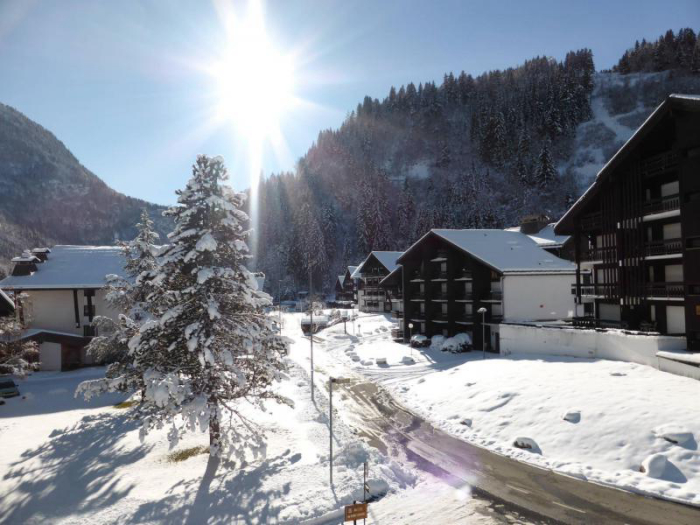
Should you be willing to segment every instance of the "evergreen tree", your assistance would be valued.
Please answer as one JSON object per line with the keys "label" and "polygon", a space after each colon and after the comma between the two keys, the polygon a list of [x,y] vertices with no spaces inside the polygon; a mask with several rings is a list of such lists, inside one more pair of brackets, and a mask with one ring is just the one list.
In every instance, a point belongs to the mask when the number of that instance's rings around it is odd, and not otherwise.
{"label": "evergreen tree", "polygon": [[137,367],[144,370],[145,396],[137,415],[142,420],[142,434],[165,424],[170,425],[169,439],[174,446],[183,431],[208,430],[211,456],[235,454],[241,456],[260,445],[260,434],[241,415],[238,404],[246,400],[259,408],[266,399],[292,404],[289,400],[274,392],[271,386],[283,378],[285,367],[283,356],[287,350],[287,342],[277,334],[272,319],[262,310],[271,303],[269,296],[258,289],[255,278],[245,265],[250,258],[246,242],[248,217],[242,210],[246,196],[222,185],[228,178],[222,159],[199,155],[193,169],[193,174],[185,189],[178,191],[178,205],[165,212],[174,218],[175,228],[160,256],[160,270],[153,280],[161,288],[157,298],[150,294],[149,303],[155,304],[156,315],[142,326],[137,334],[128,343]]}
{"label": "evergreen tree", "polygon": [[399,197],[397,212],[398,228],[398,234],[401,247],[410,243],[414,229],[415,211],[415,203],[409,183],[408,178],[405,178],[403,188]]}
{"label": "evergreen tree", "polygon": [[29,320],[29,299],[27,294],[18,294],[15,299],[17,310],[16,315],[0,316],[0,374],[12,374],[22,377],[36,368],[39,363],[39,349],[37,343],[20,337]]}
{"label": "evergreen tree", "polygon": [[545,141],[544,145],[538,158],[537,181],[540,188],[546,189],[557,179],[557,172],[554,166],[550,151],[549,141]]}

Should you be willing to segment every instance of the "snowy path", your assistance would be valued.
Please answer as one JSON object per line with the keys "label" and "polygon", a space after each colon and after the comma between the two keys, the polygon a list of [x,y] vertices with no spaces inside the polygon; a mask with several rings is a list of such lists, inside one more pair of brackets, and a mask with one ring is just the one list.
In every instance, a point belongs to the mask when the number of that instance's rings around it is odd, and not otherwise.
{"label": "snowy path", "polygon": [[[700,407],[696,402],[700,387],[696,381],[664,373],[636,364],[601,360],[547,359],[536,356],[503,358],[491,355],[485,362],[476,353],[454,356],[430,350],[413,352],[417,364],[405,366],[401,361],[412,352],[405,346],[391,342],[387,331],[380,328],[389,323],[379,316],[363,319],[363,328],[375,323],[370,335],[360,338],[344,335],[335,326],[321,333],[327,345],[316,347],[316,366],[329,374],[353,377],[360,385],[368,379],[385,387],[412,410],[453,436],[510,457],[579,479],[678,501],[692,502],[698,499],[700,478],[700,457],[695,440],[700,434]],[[629,495],[630,504],[657,518],[661,509],[678,514],[680,523],[685,512],[687,523],[700,522],[700,510],[662,502],[643,504],[652,500]],[[353,424],[365,430],[370,442],[381,447],[382,435],[390,430],[373,428],[370,423],[386,415],[386,410],[375,406],[365,421],[357,420]],[[652,476],[638,471],[643,459],[660,453],[667,458],[667,469]],[[515,435],[533,437],[544,452],[535,453],[512,448],[512,441]],[[599,488],[612,504],[605,512],[619,510],[615,503],[618,492]],[[579,420],[573,423],[562,420],[563,414],[577,408]],[[685,441],[679,445],[668,442],[663,436],[676,437],[668,432],[679,432]],[[374,356],[388,358],[388,366],[378,366],[371,361]],[[572,487],[572,491],[587,491],[588,482],[581,488]],[[657,401],[674,397],[674,405]],[[595,507],[595,499],[583,498],[584,502]],[[474,423],[460,424],[466,415]]]}

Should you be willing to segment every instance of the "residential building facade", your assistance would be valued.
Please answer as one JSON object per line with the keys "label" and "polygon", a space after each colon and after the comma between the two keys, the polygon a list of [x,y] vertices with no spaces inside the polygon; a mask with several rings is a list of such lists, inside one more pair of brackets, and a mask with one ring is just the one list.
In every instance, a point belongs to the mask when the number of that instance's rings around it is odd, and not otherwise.
{"label": "residential building facade", "polygon": [[123,274],[124,257],[119,247],[74,246],[60,245],[49,250],[44,249],[13,259],[14,265],[12,274],[0,282],[0,288],[11,294],[25,293],[28,299],[22,302],[22,309],[16,313],[25,323],[24,337],[34,339],[39,343],[41,370],[67,370],[94,363],[91,357],[84,348],[96,333],[91,321],[98,315],[116,318],[118,313],[110,308],[105,299],[105,276],[109,274]]}
{"label": "residential building facade", "polygon": [[387,296],[384,289],[379,285],[380,281],[390,274],[397,266],[396,261],[403,252],[389,251],[373,251],[368,256],[359,266],[353,275],[359,279],[358,288],[358,305],[361,311],[368,312],[391,312],[391,301]]}
{"label": "residential building facade", "polygon": [[499,351],[499,326],[500,322],[544,321],[570,318],[574,312],[574,301],[568,292],[575,281],[575,266],[571,262],[560,259],[541,248],[525,234],[500,230],[454,230],[434,229],[425,235],[397,259],[402,268],[404,340],[415,334],[452,336],[458,333],[469,333],[476,348],[480,348],[484,342],[489,349]]}
{"label": "residential building facade", "polygon": [[344,274],[339,275],[336,280],[335,287],[335,298],[337,302],[353,302],[356,298],[356,282],[352,277],[353,272],[357,269],[357,266],[348,266]]}
{"label": "residential building facade", "polygon": [[672,335],[686,335],[688,350],[700,351],[700,96],[670,95],[652,114],[633,136],[601,170],[593,184],[556,225],[556,234],[573,235],[576,252],[577,280],[572,292],[576,296],[578,323],[596,326],[609,326]]}

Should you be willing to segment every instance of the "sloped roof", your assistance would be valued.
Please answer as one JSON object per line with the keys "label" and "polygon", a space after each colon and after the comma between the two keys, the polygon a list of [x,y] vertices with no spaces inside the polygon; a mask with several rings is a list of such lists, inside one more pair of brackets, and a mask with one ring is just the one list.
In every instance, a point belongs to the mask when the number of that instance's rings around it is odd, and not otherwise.
{"label": "sloped roof", "polygon": [[674,108],[683,111],[700,111],[700,95],[671,94],[660,104],[630,138],[600,170],[593,183],[555,225],[555,233],[560,234],[573,233],[574,228],[573,219],[601,188],[602,181],[609,176],[615,169],[663,117]]}
{"label": "sloped roof", "polygon": [[365,260],[364,260],[353,274],[353,278],[361,276],[362,269],[365,263],[373,256],[384,266],[389,273],[390,273],[397,268],[397,259],[405,252],[393,251],[372,251]]}
{"label": "sloped roof", "polygon": [[121,248],[113,246],[94,246],[58,245],[53,247],[46,262],[36,264],[37,270],[29,275],[15,276],[9,276],[0,282],[0,287],[9,290],[49,289],[94,288],[102,288],[105,284],[105,276],[109,274],[123,274],[125,260]]}
{"label": "sloped roof", "polygon": [[493,229],[433,229],[419,240],[408,250],[404,252],[404,256],[431,234],[436,235],[461,250],[474,257],[493,269],[502,273],[531,272],[553,273],[568,272],[574,272],[576,267],[573,263],[559,258],[546,251],[528,236],[519,232]]}
{"label": "sloped roof", "polygon": [[338,275],[338,280],[340,284],[341,288],[344,284],[345,278],[345,274],[340,274],[342,275]]}
{"label": "sloped roof", "polygon": [[[539,232],[532,234],[525,234],[543,248],[554,248],[563,246],[571,237],[568,235],[557,235],[554,231],[555,223],[551,223],[542,228]],[[517,232],[521,232],[520,226],[515,226],[517,227],[506,228],[505,231]]]}
{"label": "sloped roof", "polygon": [[348,265],[347,270],[350,274],[351,278],[352,276],[352,274],[357,270],[358,266],[349,266]]}

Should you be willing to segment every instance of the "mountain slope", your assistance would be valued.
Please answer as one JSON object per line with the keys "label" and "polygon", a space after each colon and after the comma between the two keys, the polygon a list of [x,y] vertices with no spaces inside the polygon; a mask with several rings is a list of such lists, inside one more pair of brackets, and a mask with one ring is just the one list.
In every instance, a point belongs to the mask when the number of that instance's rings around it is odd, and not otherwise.
{"label": "mountain slope", "polygon": [[517,224],[523,215],[545,213],[555,221],[589,185],[596,173],[662,100],[671,92],[700,93],[700,76],[683,68],[630,74],[595,72],[590,49],[569,52],[562,62],[539,56],[517,67],[478,76],[446,74],[441,85],[430,82],[393,88],[383,100],[366,97],[337,130],[324,130],[299,163],[296,172],[271,176],[260,186],[260,220],[257,267],[268,275],[268,283],[284,281],[288,289],[306,289],[309,264],[316,265],[314,287],[329,289],[345,265],[359,263],[370,250],[402,250],[431,228],[500,228]]}
{"label": "mountain slope", "polygon": [[11,107],[0,104],[0,259],[5,261],[27,248],[55,243],[100,244],[113,243],[115,239],[133,238],[141,209],[146,208],[156,223],[157,230],[162,234],[169,230],[169,221],[161,217],[162,207],[118,193],[78,162],[68,149],[50,132]]}

